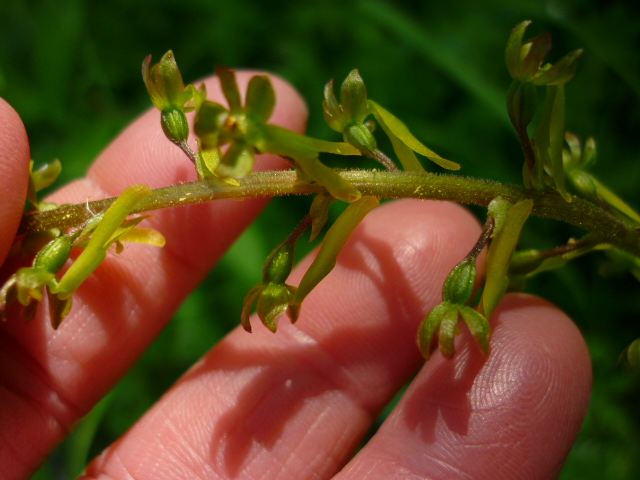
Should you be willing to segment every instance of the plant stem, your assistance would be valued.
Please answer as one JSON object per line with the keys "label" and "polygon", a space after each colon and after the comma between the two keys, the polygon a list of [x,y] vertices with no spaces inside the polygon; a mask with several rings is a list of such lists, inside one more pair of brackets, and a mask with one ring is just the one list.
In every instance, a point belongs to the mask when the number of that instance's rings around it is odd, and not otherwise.
{"label": "plant stem", "polygon": [[[513,203],[529,198],[534,201],[533,215],[548,217],[574,225],[597,235],[602,241],[640,257],[640,232],[632,229],[597,205],[577,197],[567,203],[555,190],[535,191],[520,187],[452,175],[361,170],[355,171],[341,171],[340,174],[363,194],[384,198],[408,198],[442,200],[487,206],[495,197],[500,196]],[[300,181],[294,171],[269,171],[251,174],[238,180],[238,186],[221,181],[204,180],[160,188],[154,191],[152,195],[140,203],[132,213],[141,213],[159,209],[226,198],[268,197],[319,193],[324,190],[321,186]],[[108,198],[87,203],[64,205],[56,209],[25,215],[19,229],[19,235],[57,228],[64,230],[82,225],[86,220],[106,210],[116,198]]]}

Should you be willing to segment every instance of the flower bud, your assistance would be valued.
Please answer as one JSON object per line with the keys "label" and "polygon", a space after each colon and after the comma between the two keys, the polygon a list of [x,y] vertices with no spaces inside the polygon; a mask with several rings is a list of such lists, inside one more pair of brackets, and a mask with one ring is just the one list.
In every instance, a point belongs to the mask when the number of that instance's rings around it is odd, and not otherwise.
{"label": "flower bud", "polygon": [[524,131],[534,117],[537,106],[537,95],[535,87],[531,84],[518,81],[514,81],[510,87],[507,96],[507,106],[509,118],[517,131]]}
{"label": "flower bud", "polygon": [[144,60],[142,70],[143,80],[150,96],[155,106],[162,111],[167,107],[172,106],[182,106],[191,99],[193,93],[191,89],[185,89],[182,77],[176,62],[172,51],[168,51],[157,65],[151,66],[151,55]]}
{"label": "flower bud", "polygon": [[295,252],[295,241],[285,241],[274,250],[267,259],[267,260],[263,269],[263,282],[268,283],[272,283],[283,284],[287,279],[293,267]]}
{"label": "flower bud", "polygon": [[161,114],[161,124],[163,132],[168,139],[174,143],[180,145],[187,141],[189,134],[189,125],[185,114],[182,108],[172,106],[163,110]]}
{"label": "flower bud", "polygon": [[347,118],[352,122],[362,123],[368,114],[367,97],[367,92],[366,87],[358,71],[355,68],[347,77],[342,84],[340,92],[341,106]]}
{"label": "flower bud", "polygon": [[33,264],[33,268],[41,268],[47,271],[55,274],[61,269],[69,258],[72,247],[71,241],[65,236],[61,236],[54,239],[42,248],[35,258]]}
{"label": "flower bud", "polygon": [[345,142],[346,142],[352,145],[365,155],[374,155],[373,151],[377,150],[377,143],[370,129],[362,123],[352,123],[344,130],[343,135]]}
{"label": "flower bud", "polygon": [[476,277],[476,271],[475,258],[466,258],[456,266],[449,274],[444,284],[442,297],[444,301],[450,302],[455,304],[466,305],[470,300],[474,290]]}

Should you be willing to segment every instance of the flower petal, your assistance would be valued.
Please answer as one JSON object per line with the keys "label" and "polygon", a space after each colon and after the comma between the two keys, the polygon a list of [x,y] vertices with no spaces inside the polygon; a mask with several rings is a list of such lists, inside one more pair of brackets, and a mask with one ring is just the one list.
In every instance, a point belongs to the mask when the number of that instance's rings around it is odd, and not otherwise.
{"label": "flower petal", "polygon": [[424,145],[412,135],[406,125],[381,106],[369,99],[369,103],[377,120],[390,138],[394,137],[398,138],[401,142],[415,152],[426,157],[443,168],[451,170],[456,170],[460,169],[460,165],[454,162],[444,159]]}
{"label": "flower petal", "polygon": [[247,88],[247,93],[245,105],[245,113],[253,121],[261,123],[266,123],[272,115],[275,105],[275,93],[272,84],[267,76],[253,76]]}

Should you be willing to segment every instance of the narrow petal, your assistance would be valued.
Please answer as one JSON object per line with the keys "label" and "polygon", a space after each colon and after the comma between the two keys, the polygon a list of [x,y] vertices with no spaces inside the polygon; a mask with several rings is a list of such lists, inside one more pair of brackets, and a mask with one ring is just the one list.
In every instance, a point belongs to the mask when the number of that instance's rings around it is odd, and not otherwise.
{"label": "narrow petal", "polygon": [[242,109],[240,92],[237,83],[235,73],[231,70],[224,68],[219,68],[215,70],[220,81],[223,93],[228,103],[230,110],[235,113],[241,111]]}
{"label": "narrow petal", "polygon": [[472,335],[485,355],[488,355],[490,350],[489,338],[491,333],[491,327],[485,317],[471,307],[465,306],[461,306],[458,310]]}
{"label": "narrow petal", "polygon": [[348,123],[346,116],[336,98],[334,92],[334,82],[332,79],[325,87],[324,93],[323,108],[325,120],[330,128],[340,133],[345,129]]}
{"label": "narrow petal", "polygon": [[528,20],[522,22],[512,29],[511,33],[508,40],[505,55],[506,64],[510,75],[513,79],[520,79],[522,75],[521,50],[524,33],[528,27],[532,22]]}
{"label": "narrow petal", "polygon": [[424,145],[412,135],[406,125],[382,107],[369,99],[369,105],[372,106],[374,115],[385,131],[398,139],[413,151],[426,157],[443,168],[451,170],[456,170],[460,169],[460,165],[454,162],[444,159]]}
{"label": "narrow petal", "polygon": [[275,106],[275,93],[272,84],[267,76],[253,76],[247,88],[247,95],[245,105],[245,112],[248,117],[257,122],[266,123],[271,116]]}
{"label": "narrow petal", "polygon": [[350,122],[362,122],[368,116],[367,95],[366,87],[357,69],[353,70],[341,85],[340,97],[342,109]]}
{"label": "narrow petal", "polygon": [[421,323],[418,331],[417,342],[419,348],[423,356],[427,361],[430,357],[432,340],[448,310],[453,306],[448,302],[443,302],[435,307]]}

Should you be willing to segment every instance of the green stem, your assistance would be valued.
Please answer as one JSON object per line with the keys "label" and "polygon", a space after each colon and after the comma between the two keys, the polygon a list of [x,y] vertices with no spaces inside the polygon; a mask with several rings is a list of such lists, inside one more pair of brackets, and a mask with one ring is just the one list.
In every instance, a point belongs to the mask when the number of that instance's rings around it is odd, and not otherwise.
{"label": "green stem", "polygon": [[[391,172],[361,170],[340,172],[341,176],[364,194],[384,198],[410,198],[452,201],[486,206],[498,195],[513,203],[529,198],[535,201],[532,214],[551,218],[577,226],[598,236],[602,241],[640,257],[640,232],[632,229],[597,205],[575,196],[571,202],[566,202],[555,190],[535,191],[515,186],[457,176],[425,173]],[[139,204],[132,213],[140,213],[165,208],[226,198],[268,197],[318,193],[323,190],[321,186],[300,181],[294,171],[270,171],[253,173],[244,178],[238,179],[239,187],[224,182],[204,180],[161,188]],[[25,215],[19,229],[19,235],[55,228],[65,229],[77,227],[93,216],[103,212],[114,202],[115,197],[81,204],[65,205],[53,210]]]}

